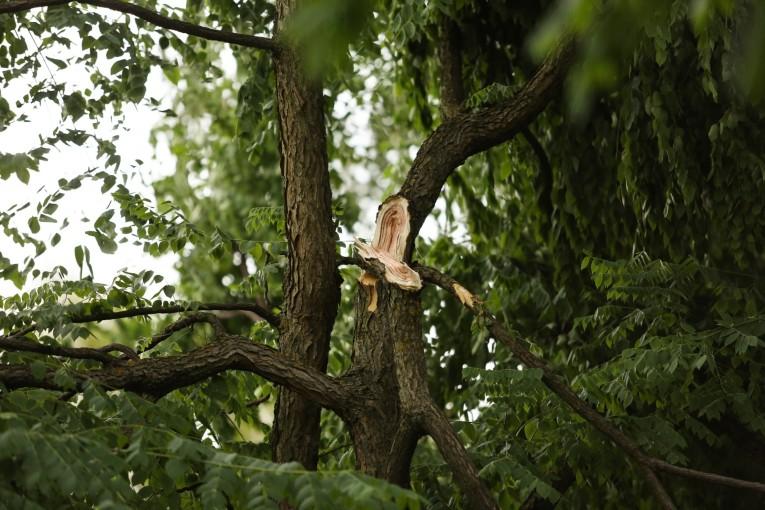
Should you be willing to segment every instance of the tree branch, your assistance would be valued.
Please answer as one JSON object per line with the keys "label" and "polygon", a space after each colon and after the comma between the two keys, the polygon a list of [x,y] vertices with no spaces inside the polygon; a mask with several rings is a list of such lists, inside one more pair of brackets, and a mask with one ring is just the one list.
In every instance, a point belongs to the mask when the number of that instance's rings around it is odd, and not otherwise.
{"label": "tree branch", "polygon": [[479,472],[447,418],[439,408],[431,402],[420,418],[421,424],[425,430],[433,439],[446,462],[449,466],[460,489],[470,503],[471,508],[482,509],[500,509],[493,497],[479,477]]}
{"label": "tree branch", "polygon": [[448,119],[462,112],[465,95],[462,73],[462,55],[461,36],[459,27],[455,21],[444,15],[441,20],[440,27],[439,55],[440,65],[440,99],[443,118]]}
{"label": "tree branch", "polygon": [[425,219],[430,213],[448,176],[470,156],[508,140],[535,118],[558,92],[573,59],[574,43],[566,39],[553,53],[548,56],[532,77],[514,97],[500,104],[462,113],[450,118],[435,130],[421,146],[398,195],[409,200],[409,210],[411,217],[411,230],[407,245],[407,261],[411,256],[415,239]]}
{"label": "tree branch", "polygon": [[132,15],[157,26],[178,32],[206,39],[224,42],[241,46],[275,51],[279,49],[278,43],[271,38],[231,32],[205,27],[184,21],[167,17],[144,7],[120,0],[12,0],[0,6],[0,14],[24,12],[35,8],[61,6],[72,3],[79,3],[108,9]]}
{"label": "tree branch", "polygon": [[212,325],[217,336],[223,336],[225,333],[220,320],[215,315],[204,313],[195,313],[183,317],[169,325],[160,333],[152,337],[148,345],[139,352],[142,353],[149,351],[168,338],[174,333],[198,323],[202,322],[206,322]]}
{"label": "tree branch", "polygon": [[[316,403],[341,414],[345,410],[358,406],[365,390],[352,379],[336,379],[287,357],[274,349],[254,342],[247,337],[227,335],[217,341],[181,355],[131,360],[109,366],[102,369],[74,374],[76,389],[80,390],[86,381],[92,381],[111,389],[122,389],[158,398],[174,390],[191,385],[228,370],[238,370],[255,373],[274,383],[287,387]],[[65,391],[70,389],[61,386],[55,379],[52,370],[37,379],[28,366],[16,364],[0,365],[0,383],[10,390],[29,387]]]}
{"label": "tree branch", "polygon": [[483,305],[480,300],[452,278],[432,268],[423,266],[414,267],[424,280],[440,287],[452,294],[474,313],[488,320],[487,327],[493,337],[508,347],[527,367],[542,369],[542,380],[547,387],[555,393],[578,414],[607,437],[635,461],[654,494],[664,508],[674,508],[673,502],[656,476],[656,470],[689,478],[693,478],[722,485],[753,490],[765,493],[765,484],[737,479],[729,477],[676,466],[660,459],[648,455],[642,451],[638,445],[577,395],[559,375],[543,360],[534,355],[499,322]]}
{"label": "tree branch", "polygon": [[[99,322],[107,320],[162,314],[170,314],[187,312],[228,310],[241,311],[250,311],[257,314],[278,330],[280,326],[280,319],[277,315],[255,303],[191,303],[184,305],[163,305],[140,307],[117,311],[97,312],[86,314],[74,314],[68,317],[68,322],[77,324],[84,323]],[[23,337],[25,335],[38,330],[41,326],[34,324],[0,338],[0,340]]]}
{"label": "tree branch", "polygon": [[[279,127],[279,148],[288,257],[288,264],[283,285],[285,311],[279,341],[280,351],[320,371],[326,370],[331,333],[339,305],[341,279],[335,264],[336,234],[332,211],[332,194],[329,171],[326,134],[327,130],[322,84],[318,77],[307,75],[299,49],[285,46],[274,58]],[[318,463],[320,427],[320,408],[290,391],[279,391],[275,409],[275,418],[271,438],[273,458],[277,462],[298,461],[308,469],[315,469]],[[304,3],[297,0],[276,0],[277,32],[282,33],[294,13]]]}
{"label": "tree branch", "polygon": [[25,352],[76,359],[88,359],[110,364],[124,361],[124,359],[112,357],[107,353],[117,351],[122,352],[129,358],[138,358],[137,354],[127,346],[119,344],[110,344],[104,347],[98,348],[73,348],[48,345],[16,337],[9,337],[5,338],[0,338],[0,349],[11,351]]}

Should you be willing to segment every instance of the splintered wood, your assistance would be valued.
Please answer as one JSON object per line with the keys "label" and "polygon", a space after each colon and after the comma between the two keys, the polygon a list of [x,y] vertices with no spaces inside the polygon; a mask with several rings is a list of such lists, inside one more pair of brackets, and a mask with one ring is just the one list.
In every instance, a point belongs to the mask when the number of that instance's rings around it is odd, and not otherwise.
{"label": "splintered wood", "polygon": [[458,283],[455,282],[453,285],[453,289],[456,295],[463,305],[466,305],[468,308],[473,309],[475,304],[476,299],[474,295],[469,291]]}
{"label": "splintered wood", "polygon": [[[410,223],[407,200],[402,197],[391,197],[382,204],[378,213],[374,237],[371,245],[364,243],[357,239],[355,243],[358,254],[367,261],[376,261],[383,265],[385,269],[384,274],[385,280],[405,290],[412,291],[420,290],[422,286],[419,274],[403,262],[406,243],[410,230]],[[359,279],[360,283],[368,288],[370,296],[367,311],[374,312],[377,308],[377,293],[376,289],[377,277],[365,271]]]}

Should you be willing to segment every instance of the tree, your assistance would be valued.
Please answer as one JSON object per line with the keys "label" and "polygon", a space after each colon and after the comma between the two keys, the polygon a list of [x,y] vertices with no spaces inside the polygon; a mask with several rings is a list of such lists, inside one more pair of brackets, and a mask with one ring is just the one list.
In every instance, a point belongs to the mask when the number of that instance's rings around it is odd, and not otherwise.
{"label": "tree", "polygon": [[[150,0],[9,0],[0,5],[0,59],[5,83],[24,78],[33,84],[15,106],[0,97],[0,129],[25,119],[24,107],[56,102],[61,108],[61,125],[30,152],[0,154],[0,178],[25,181],[62,143],[95,147],[103,165],[59,184],[32,212],[10,203],[0,217],[6,239],[32,252],[22,261],[0,256],[0,277],[28,290],[0,299],[0,459],[2,499],[13,508],[73,507],[298,508],[449,507],[496,508],[706,508],[757,505],[765,491],[765,424],[763,384],[764,150],[762,7],[747,0],[541,3],[308,0],[188,1],[181,10]],[[178,254],[178,290],[152,272],[122,272],[109,285],[93,281],[89,241],[75,247],[76,280],[64,266],[37,268],[35,258],[61,240],[58,230],[45,242],[41,223],[69,224],[56,216],[59,202],[86,182],[97,182],[114,201],[87,233],[105,254],[132,240],[153,255]],[[125,186],[122,154],[96,128],[134,102],[165,111],[151,138],[167,140],[178,164],[173,175],[153,183],[157,205]],[[146,83],[157,68],[178,88],[173,109],[164,108]],[[78,89],[47,72],[76,65],[88,71],[93,87]],[[366,139],[354,132],[354,114],[370,116]],[[373,238],[345,244],[375,217]],[[272,428],[262,412],[277,386]],[[421,228],[434,215],[438,235],[421,238]],[[74,47],[72,58],[57,59],[51,50]],[[235,62],[235,72],[222,70],[225,57]]]}

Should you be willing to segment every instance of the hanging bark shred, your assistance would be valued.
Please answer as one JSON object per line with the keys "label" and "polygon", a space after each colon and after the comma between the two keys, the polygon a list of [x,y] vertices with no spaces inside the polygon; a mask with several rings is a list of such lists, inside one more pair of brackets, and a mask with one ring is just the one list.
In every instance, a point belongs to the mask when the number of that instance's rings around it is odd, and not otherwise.
{"label": "hanging bark shred", "polygon": [[[393,196],[384,201],[378,212],[374,237],[371,246],[357,239],[355,245],[358,253],[365,261],[374,261],[384,266],[384,276],[386,281],[402,289],[414,292],[422,289],[422,284],[419,274],[403,262],[407,240],[410,230],[410,218],[408,210],[408,202],[405,198],[398,196]],[[373,313],[377,308],[377,293],[376,286],[378,278],[365,270],[359,278],[359,282],[369,290],[369,303],[367,310]]]}
{"label": "hanging bark shred", "polygon": [[466,306],[472,310],[477,299],[473,294],[460,284],[455,282],[453,285],[453,289],[455,294],[458,298],[462,304]]}

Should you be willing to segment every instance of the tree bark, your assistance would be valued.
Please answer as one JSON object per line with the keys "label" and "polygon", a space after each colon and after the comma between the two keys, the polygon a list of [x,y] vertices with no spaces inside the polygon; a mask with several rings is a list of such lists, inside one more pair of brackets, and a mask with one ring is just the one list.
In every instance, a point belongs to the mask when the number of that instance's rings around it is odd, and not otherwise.
{"label": "tree bark", "polygon": [[[284,285],[284,316],[281,322],[280,349],[284,354],[321,371],[326,371],[330,336],[340,296],[340,278],[336,268],[335,232],[332,216],[322,88],[320,82],[306,76],[296,49],[284,46],[275,56],[275,68],[280,134],[281,164],[283,183],[284,208],[289,260]],[[277,401],[275,420],[272,436],[273,459],[278,462],[297,461],[309,469],[316,469],[318,458],[320,406],[289,390],[282,390]],[[296,8],[297,0],[278,0],[277,5],[278,29],[283,30],[286,21]]]}

